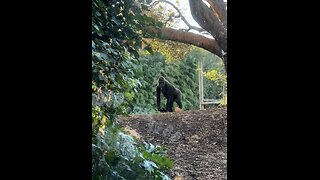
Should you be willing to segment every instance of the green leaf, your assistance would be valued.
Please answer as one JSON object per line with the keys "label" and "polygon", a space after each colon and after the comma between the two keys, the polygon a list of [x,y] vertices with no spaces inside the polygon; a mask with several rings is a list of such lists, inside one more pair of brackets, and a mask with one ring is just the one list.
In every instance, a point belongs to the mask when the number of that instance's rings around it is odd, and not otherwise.
{"label": "green leaf", "polygon": [[115,23],[115,24],[119,26],[121,23],[116,17],[112,17],[111,21]]}

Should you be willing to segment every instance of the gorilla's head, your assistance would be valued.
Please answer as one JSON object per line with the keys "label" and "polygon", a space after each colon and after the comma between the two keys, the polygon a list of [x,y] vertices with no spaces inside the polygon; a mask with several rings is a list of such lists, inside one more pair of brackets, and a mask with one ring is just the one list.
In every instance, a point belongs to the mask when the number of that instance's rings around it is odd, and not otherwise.
{"label": "gorilla's head", "polygon": [[164,77],[162,76],[160,76],[158,82],[159,82],[159,86],[161,89],[164,88],[164,87],[166,83],[166,81]]}

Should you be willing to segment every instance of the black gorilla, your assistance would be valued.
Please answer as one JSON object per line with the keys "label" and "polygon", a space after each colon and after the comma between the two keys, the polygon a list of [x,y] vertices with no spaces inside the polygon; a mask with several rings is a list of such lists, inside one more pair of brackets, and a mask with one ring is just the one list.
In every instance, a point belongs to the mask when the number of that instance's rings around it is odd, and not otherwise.
{"label": "black gorilla", "polygon": [[[173,112],[173,102],[175,101],[178,105],[181,110],[182,108],[182,94],[180,90],[176,88],[165,79],[164,77],[160,76],[158,81],[159,83],[156,90],[157,92],[157,107],[160,112]],[[161,91],[166,98],[167,99],[166,108],[167,109],[161,108],[160,109],[160,104],[161,100],[160,97]]]}

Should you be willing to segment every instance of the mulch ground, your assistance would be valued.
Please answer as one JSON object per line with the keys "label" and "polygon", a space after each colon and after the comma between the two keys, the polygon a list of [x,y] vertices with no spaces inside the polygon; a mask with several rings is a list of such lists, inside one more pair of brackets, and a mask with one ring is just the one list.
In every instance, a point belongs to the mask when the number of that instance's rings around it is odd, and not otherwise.
{"label": "mulch ground", "polygon": [[124,126],[130,131],[144,141],[149,142],[155,145],[160,145],[168,148],[168,155],[174,162],[174,168],[169,172],[171,177],[176,179],[191,180],[227,179],[227,108],[218,107],[220,108],[200,110],[193,110],[182,112],[161,113],[150,115],[134,115],[125,118],[123,117],[117,121]]}

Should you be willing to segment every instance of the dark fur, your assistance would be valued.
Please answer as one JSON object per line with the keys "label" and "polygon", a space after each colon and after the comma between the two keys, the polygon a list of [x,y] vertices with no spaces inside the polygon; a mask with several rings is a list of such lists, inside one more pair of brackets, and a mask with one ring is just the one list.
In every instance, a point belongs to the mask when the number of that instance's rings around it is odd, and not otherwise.
{"label": "dark fur", "polygon": [[[158,81],[159,84],[158,84],[156,92],[157,92],[157,107],[160,112],[173,112],[173,103],[176,102],[181,110],[182,108],[182,94],[180,90],[176,88],[163,77],[161,76]],[[164,96],[165,96],[167,100],[166,107],[165,109],[160,107],[161,100],[160,97],[161,91]]]}

